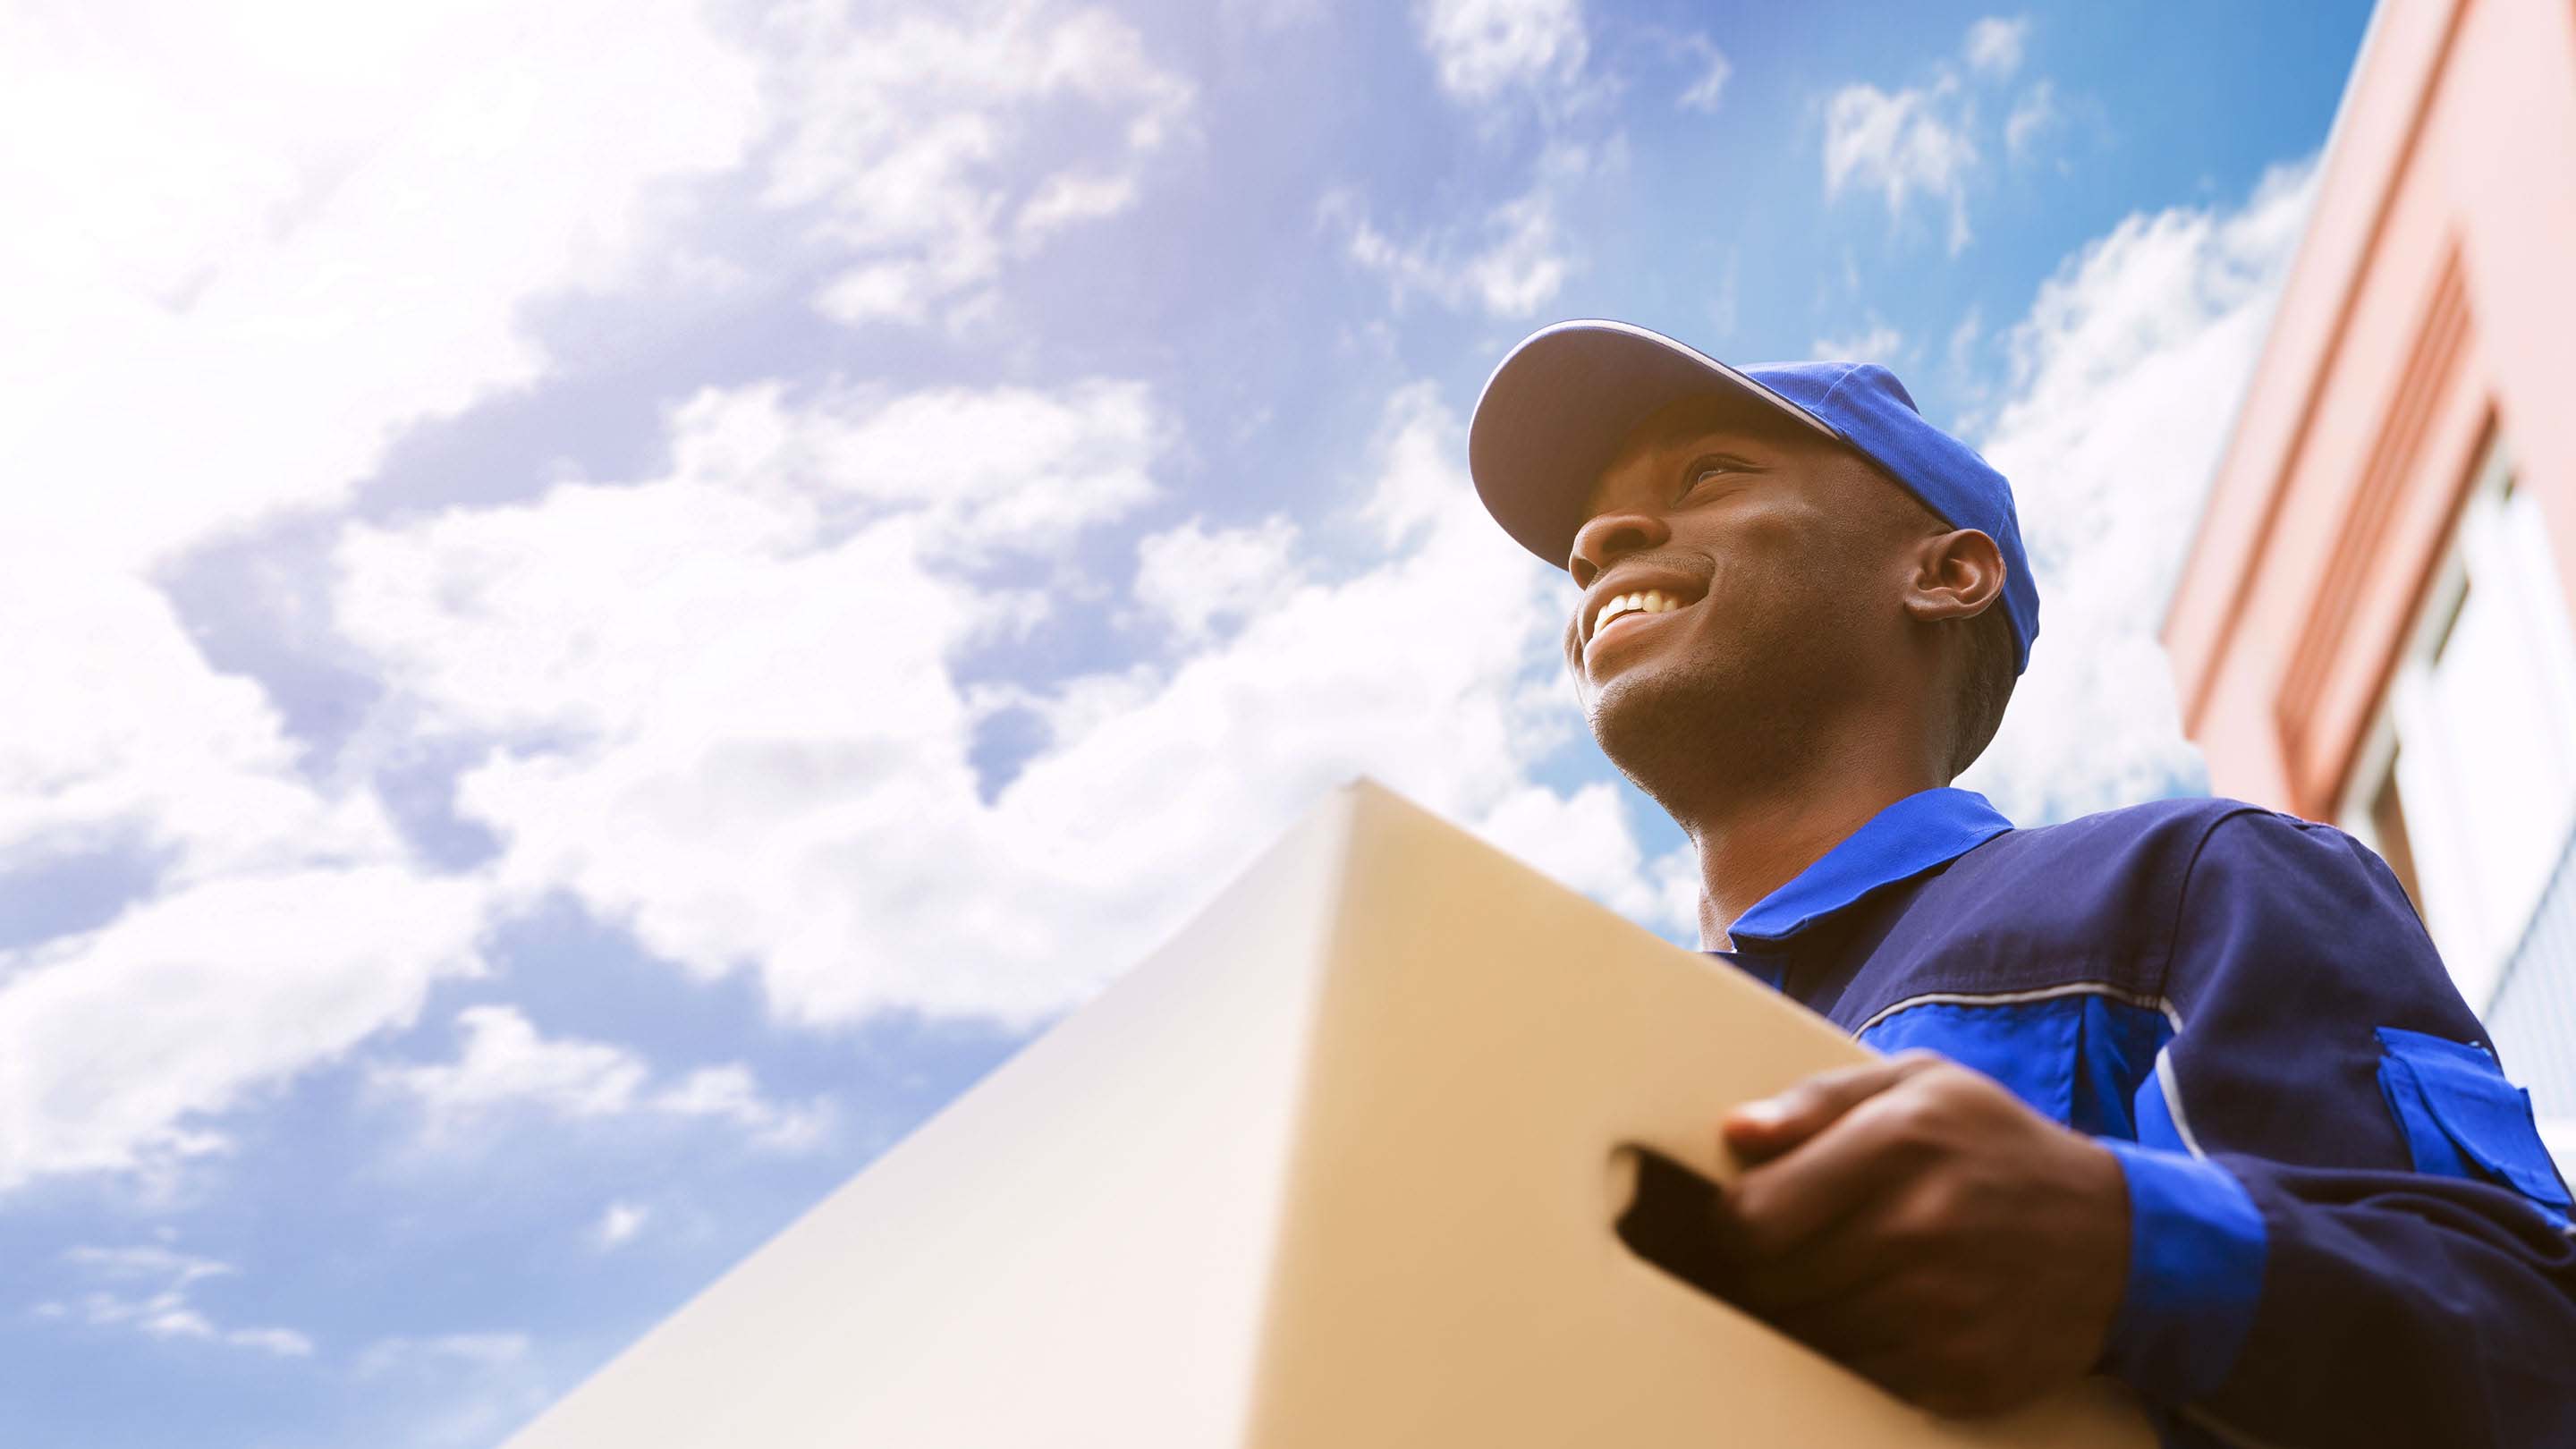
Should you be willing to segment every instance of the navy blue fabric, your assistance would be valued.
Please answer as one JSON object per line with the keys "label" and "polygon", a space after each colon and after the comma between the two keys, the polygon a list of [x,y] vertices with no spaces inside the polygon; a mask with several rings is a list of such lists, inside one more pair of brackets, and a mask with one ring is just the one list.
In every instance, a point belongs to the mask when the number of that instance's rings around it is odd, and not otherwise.
{"label": "navy blue fabric", "polygon": [[[2114,1143],[2129,1177],[2133,1226],[2131,1282],[2103,1365],[2136,1387],[2172,1446],[2225,1442],[2216,1432],[2285,1445],[2576,1445],[2576,1248],[2547,1198],[2565,1192],[2517,1110],[2523,1101],[2477,1044],[2483,1036],[2386,866],[2342,832],[2230,800],[2169,800],[2035,829],[1993,831],[1992,807],[1967,792],[1940,790],[1894,806],[1743,917],[1757,928],[1723,954],[1877,1047],[1927,1046],[1991,1074],[2039,1111]],[[2417,1137],[2437,1133],[2451,1168],[2421,1166]],[[2398,1089],[2383,1090],[2383,1063],[2402,1063]]]}
{"label": "navy blue fabric", "polygon": [[1552,324],[1518,343],[1489,378],[1470,419],[1468,443],[1470,474],[1486,507],[1507,532],[1548,563],[1565,568],[1592,484],[1634,426],[1670,402],[1697,396],[1733,397],[1773,415],[1797,419],[1864,455],[1951,526],[1981,530],[1994,540],[2007,568],[2000,604],[2014,629],[2018,669],[2025,669],[2039,628],[2039,601],[2009,482],[1971,448],[1922,418],[1901,383],[1882,366],[1849,362],[1793,362],[1733,368],[1669,337],[1626,323],[1589,318]]}

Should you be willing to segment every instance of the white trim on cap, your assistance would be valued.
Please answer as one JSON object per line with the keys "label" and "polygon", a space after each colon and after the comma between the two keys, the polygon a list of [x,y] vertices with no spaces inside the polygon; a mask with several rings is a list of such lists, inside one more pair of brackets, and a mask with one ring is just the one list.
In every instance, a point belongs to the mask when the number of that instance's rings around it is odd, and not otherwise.
{"label": "white trim on cap", "polygon": [[1570,331],[1619,333],[1652,343],[1677,353],[1769,401],[1792,416],[1837,442],[1849,442],[1841,431],[1798,404],[1742,372],[1675,339],[1641,326],[1609,318],[1568,319],[1540,328],[1515,345],[1497,365],[1480,391],[1476,409],[1480,411],[1496,380],[1522,353],[1547,338]]}

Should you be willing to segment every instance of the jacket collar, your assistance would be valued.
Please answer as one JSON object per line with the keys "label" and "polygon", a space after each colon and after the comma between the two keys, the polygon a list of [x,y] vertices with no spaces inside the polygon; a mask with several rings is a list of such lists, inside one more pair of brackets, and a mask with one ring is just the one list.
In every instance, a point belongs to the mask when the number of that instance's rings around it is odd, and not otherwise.
{"label": "jacket collar", "polygon": [[1771,948],[1880,889],[1929,871],[2015,827],[1980,794],[1944,786],[1920,792],[1891,803],[1795,877],[1746,910],[1728,932],[1737,950]]}

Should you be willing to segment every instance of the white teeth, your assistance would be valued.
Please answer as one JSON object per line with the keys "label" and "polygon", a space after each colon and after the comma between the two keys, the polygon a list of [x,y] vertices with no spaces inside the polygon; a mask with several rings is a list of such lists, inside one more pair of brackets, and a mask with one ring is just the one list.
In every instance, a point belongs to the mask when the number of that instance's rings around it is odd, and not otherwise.
{"label": "white teeth", "polygon": [[1602,604],[1596,616],[1592,633],[1596,637],[1614,620],[1627,613],[1656,613],[1671,612],[1684,606],[1684,601],[1664,594],[1659,589],[1613,596]]}

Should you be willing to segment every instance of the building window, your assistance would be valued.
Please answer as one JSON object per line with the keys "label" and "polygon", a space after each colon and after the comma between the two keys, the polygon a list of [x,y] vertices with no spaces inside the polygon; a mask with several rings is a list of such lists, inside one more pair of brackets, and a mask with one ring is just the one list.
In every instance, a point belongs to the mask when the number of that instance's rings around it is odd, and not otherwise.
{"label": "building window", "polygon": [[2341,812],[2341,825],[2381,853],[2410,893],[2469,1004],[2482,1012],[2576,831],[2576,636],[2536,502],[2516,486],[2509,458],[2500,444],[2491,447],[2390,683]]}

